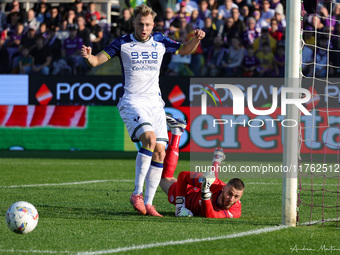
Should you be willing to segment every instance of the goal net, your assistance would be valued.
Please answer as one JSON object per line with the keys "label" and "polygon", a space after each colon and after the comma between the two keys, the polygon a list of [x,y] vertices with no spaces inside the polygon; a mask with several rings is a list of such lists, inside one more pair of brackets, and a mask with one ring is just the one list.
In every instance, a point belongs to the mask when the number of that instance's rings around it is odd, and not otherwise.
{"label": "goal net", "polygon": [[301,7],[301,28],[300,71],[300,86],[311,91],[311,99],[306,105],[307,109],[311,112],[311,116],[300,116],[300,122],[298,134],[298,160],[297,213],[297,225],[305,222],[309,225],[318,223],[336,225],[338,228],[340,202],[339,198],[340,170],[340,158],[339,154],[340,148],[340,61],[340,4],[333,0],[305,0]]}

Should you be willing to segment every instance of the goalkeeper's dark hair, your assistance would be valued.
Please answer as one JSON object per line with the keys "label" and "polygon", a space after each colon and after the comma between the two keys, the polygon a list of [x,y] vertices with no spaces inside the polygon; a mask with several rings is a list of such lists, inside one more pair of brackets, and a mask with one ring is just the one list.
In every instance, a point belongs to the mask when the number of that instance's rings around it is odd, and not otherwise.
{"label": "goalkeeper's dark hair", "polygon": [[227,184],[228,185],[230,185],[237,190],[244,190],[245,186],[242,180],[238,178],[234,178],[230,180]]}

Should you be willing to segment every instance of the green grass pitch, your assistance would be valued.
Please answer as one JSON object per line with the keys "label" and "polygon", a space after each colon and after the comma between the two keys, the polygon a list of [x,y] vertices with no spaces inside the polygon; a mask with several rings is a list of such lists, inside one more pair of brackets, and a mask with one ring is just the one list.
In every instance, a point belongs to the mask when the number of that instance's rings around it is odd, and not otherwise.
{"label": "green grass pitch", "polygon": [[[85,157],[83,158],[42,158],[4,157],[0,158],[0,254],[296,254],[340,254],[339,229],[333,224],[309,226],[301,226],[294,228],[281,228],[281,179],[266,178],[258,179],[252,178],[244,179],[246,189],[242,200],[242,217],[238,219],[209,219],[197,217],[189,218],[175,218],[174,213],[174,206],[168,203],[166,196],[159,187],[154,203],[158,211],[166,217],[158,218],[138,215],[128,201],[134,186],[134,158],[118,159],[111,158],[93,159]],[[5,223],[5,214],[10,204],[22,200],[30,202],[37,208],[40,217],[38,225],[34,231],[26,235],[20,235],[10,232]],[[176,173],[189,169],[190,160],[180,159]],[[232,161],[233,164],[260,164],[261,162]],[[307,221],[309,211],[304,214]],[[276,165],[281,162],[271,162]],[[228,180],[222,177],[223,182]]]}

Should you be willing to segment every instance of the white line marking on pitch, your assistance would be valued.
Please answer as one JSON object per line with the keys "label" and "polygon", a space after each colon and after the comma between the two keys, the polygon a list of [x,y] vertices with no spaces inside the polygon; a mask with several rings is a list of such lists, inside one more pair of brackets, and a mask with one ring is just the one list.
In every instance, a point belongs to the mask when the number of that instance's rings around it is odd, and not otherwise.
{"label": "white line marking on pitch", "polygon": [[229,239],[259,234],[271,232],[287,228],[289,227],[281,225],[281,226],[268,227],[260,229],[243,232],[233,234],[214,237],[209,237],[197,239],[190,239],[175,241],[161,242],[157,243],[153,243],[142,245],[136,245],[106,250],[86,252],[82,252],[60,251],[62,252],[56,251],[50,251],[28,250],[27,251],[21,250],[4,250],[0,249],[0,252],[11,252],[16,253],[20,252],[33,253],[49,253],[47,254],[64,253],[82,255],[95,255],[108,254],[128,251],[135,250],[150,249],[148,248],[163,247],[173,245],[177,245],[188,244],[207,241],[212,241],[225,239]]}
{"label": "white line marking on pitch", "polygon": [[[59,251],[50,251],[28,250],[16,250],[12,249],[10,250],[0,249],[0,252],[4,252],[11,253],[9,252],[17,253],[21,252],[22,253],[36,253],[55,254],[60,253],[82,255],[98,255],[115,253],[135,250],[139,250],[159,247],[163,247],[173,245],[178,245],[195,243],[199,242],[221,240],[226,239],[230,239],[266,233],[277,231],[283,229],[290,228],[287,226],[279,225],[281,226],[268,227],[260,229],[243,232],[227,235],[215,237],[210,237],[198,239],[188,239],[184,240],[163,242],[146,244],[144,245],[136,245],[106,250],[86,252]],[[333,221],[338,219],[327,219],[324,221]],[[309,222],[305,222],[300,225],[305,225],[309,224]],[[310,223],[313,224],[320,222],[318,221],[314,221]]]}
{"label": "white line marking on pitch", "polygon": [[37,184],[17,185],[4,186],[0,186],[0,188],[18,188],[31,187],[35,187],[52,186],[56,186],[75,185],[79,185],[96,183],[113,182],[134,182],[134,180],[126,180],[122,179],[124,180],[94,180],[79,182],[75,182],[59,183],[55,183]]}
{"label": "white line marking on pitch", "polygon": [[[42,250],[41,251],[39,250],[19,250],[9,249],[11,250],[0,249],[0,252],[4,252],[11,253],[9,252],[18,253],[34,253],[51,254],[71,254],[72,252],[68,251],[52,251],[44,250],[46,251]],[[74,253],[75,253],[74,251],[73,254]]]}
{"label": "white line marking on pitch", "polygon": [[[76,185],[80,185],[97,183],[112,182],[134,182],[134,180],[130,179],[123,179],[121,180],[117,179],[114,179],[110,180],[93,180],[76,182],[56,183],[35,184],[13,185],[5,186],[0,186],[0,190],[2,188],[17,188],[36,187],[53,186],[57,186]],[[250,183],[246,183],[246,185],[280,185],[283,183],[275,183],[255,182],[248,182]],[[325,184],[325,186],[336,186],[339,184]],[[312,184],[315,186],[323,186],[323,184]],[[309,184],[302,184],[303,186],[307,185],[311,185]]]}
{"label": "white line marking on pitch", "polygon": [[189,239],[177,241],[171,241],[159,243],[152,243],[150,244],[125,247],[122,247],[114,249],[98,251],[88,252],[78,252],[77,255],[95,255],[108,254],[128,251],[135,250],[139,250],[151,248],[168,246],[173,245],[177,245],[188,244],[207,241],[212,241],[224,239],[230,239],[234,238],[247,236],[271,232],[283,229],[288,228],[288,226],[276,226],[274,227],[268,227],[260,229],[244,232],[233,234],[215,237],[211,237],[196,239]]}

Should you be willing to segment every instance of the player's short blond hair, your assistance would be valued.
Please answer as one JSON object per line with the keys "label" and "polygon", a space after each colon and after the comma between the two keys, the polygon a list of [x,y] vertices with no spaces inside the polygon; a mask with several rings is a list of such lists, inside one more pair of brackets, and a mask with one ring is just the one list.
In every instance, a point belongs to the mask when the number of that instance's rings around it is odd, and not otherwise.
{"label": "player's short blond hair", "polygon": [[142,14],[140,15],[145,16],[151,15],[154,20],[157,15],[157,13],[152,10],[153,9],[144,4],[142,4],[138,6],[134,9],[134,17],[136,18],[138,14]]}

